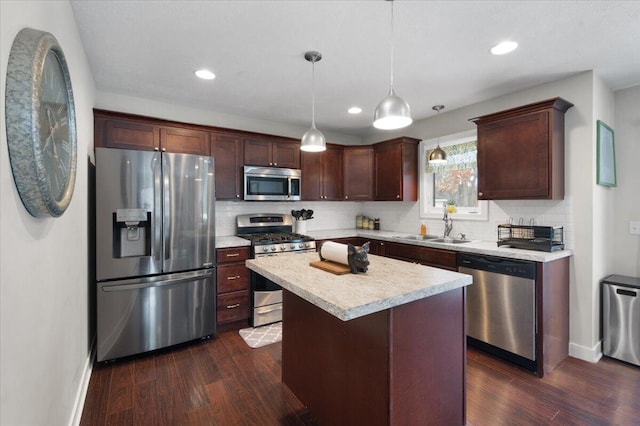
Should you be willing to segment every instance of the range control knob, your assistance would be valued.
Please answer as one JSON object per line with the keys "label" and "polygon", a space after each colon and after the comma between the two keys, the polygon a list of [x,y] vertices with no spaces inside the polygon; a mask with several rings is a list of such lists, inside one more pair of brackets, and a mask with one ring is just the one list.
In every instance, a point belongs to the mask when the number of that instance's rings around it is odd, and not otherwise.
{"label": "range control knob", "polygon": [[292,244],[288,247],[292,250],[294,250],[296,247],[296,245],[294,244]]}
{"label": "range control knob", "polygon": [[276,247],[274,246],[273,246],[269,249],[273,252],[277,251],[276,250]]}
{"label": "range control knob", "polygon": [[281,245],[280,247],[280,251],[284,251],[286,250],[286,246],[285,245]]}
{"label": "range control knob", "polygon": [[269,250],[267,246],[263,246],[265,247],[262,247],[262,251],[265,252],[267,252]]}

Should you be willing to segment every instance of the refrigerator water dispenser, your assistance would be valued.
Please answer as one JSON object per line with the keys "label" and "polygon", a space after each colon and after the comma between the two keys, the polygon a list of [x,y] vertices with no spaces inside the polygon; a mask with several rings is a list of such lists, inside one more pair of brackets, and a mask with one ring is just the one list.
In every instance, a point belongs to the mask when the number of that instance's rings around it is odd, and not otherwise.
{"label": "refrigerator water dispenser", "polygon": [[151,246],[150,242],[151,234],[151,213],[143,209],[117,209],[113,216],[114,220],[113,224],[114,242],[114,257],[120,258],[125,257],[151,256]]}

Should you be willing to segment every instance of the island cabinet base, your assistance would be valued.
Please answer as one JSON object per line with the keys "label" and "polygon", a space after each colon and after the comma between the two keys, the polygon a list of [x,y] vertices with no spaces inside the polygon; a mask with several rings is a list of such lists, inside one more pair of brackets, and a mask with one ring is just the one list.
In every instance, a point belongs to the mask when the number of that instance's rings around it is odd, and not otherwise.
{"label": "island cabinet base", "polygon": [[285,289],[283,296],[282,380],[309,410],[321,425],[465,425],[465,370],[466,360],[464,292],[461,288],[344,322]]}

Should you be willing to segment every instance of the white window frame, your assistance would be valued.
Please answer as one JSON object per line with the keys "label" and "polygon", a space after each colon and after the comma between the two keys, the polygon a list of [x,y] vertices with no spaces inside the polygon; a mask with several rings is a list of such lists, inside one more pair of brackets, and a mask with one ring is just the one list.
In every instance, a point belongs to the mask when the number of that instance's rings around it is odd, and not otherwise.
{"label": "white window frame", "polygon": [[[419,151],[419,162],[420,172],[419,176],[420,204],[420,218],[425,219],[439,219],[443,217],[443,208],[437,208],[433,207],[433,173],[426,173],[426,159],[427,151],[436,147],[438,143],[438,138],[435,138],[421,141]],[[456,207],[456,213],[449,214],[450,217],[457,220],[482,221],[488,221],[488,202],[485,200],[480,200],[478,204],[478,208],[468,208]],[[445,136],[439,138],[440,147],[444,147],[477,140],[477,134],[476,130],[472,130]]]}

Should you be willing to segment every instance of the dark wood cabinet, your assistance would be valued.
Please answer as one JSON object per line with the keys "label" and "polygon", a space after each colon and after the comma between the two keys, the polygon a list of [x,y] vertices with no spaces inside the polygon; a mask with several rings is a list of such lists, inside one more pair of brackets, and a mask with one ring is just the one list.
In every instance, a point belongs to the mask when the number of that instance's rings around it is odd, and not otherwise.
{"label": "dark wood cabinet", "polygon": [[548,100],[471,119],[477,124],[478,146],[478,199],[564,199],[564,114],[573,104],[561,98],[554,98]]}
{"label": "dark wood cabinet", "polygon": [[374,167],[374,199],[378,201],[416,201],[418,189],[418,139],[402,137],[373,145],[375,158]]}
{"label": "dark wood cabinet", "polygon": [[200,155],[210,155],[210,150],[207,132],[188,129],[168,127],[162,127],[160,130],[160,149],[167,152]]}
{"label": "dark wood cabinet", "polygon": [[396,259],[419,263],[428,266],[457,271],[457,261],[456,252],[452,251],[428,247],[391,242],[385,244],[385,256]]}
{"label": "dark wood cabinet", "polygon": [[233,247],[231,248],[222,248],[216,250],[218,264],[216,277],[217,281],[217,324],[222,324],[247,320],[250,316],[250,275],[248,270],[245,265],[245,260],[249,258],[250,254],[250,247]]}
{"label": "dark wood cabinet", "polygon": [[209,141],[207,132],[187,125],[183,127],[159,120],[99,110],[94,110],[94,146],[101,147],[140,150],[150,150],[203,155],[210,155]]}
{"label": "dark wood cabinet", "polygon": [[243,200],[243,142],[241,138],[237,136],[215,133],[210,133],[211,147],[211,151],[215,164],[216,200]]}
{"label": "dark wood cabinet", "polygon": [[343,185],[344,199],[351,201],[369,201],[373,199],[374,161],[374,150],[372,146],[345,146],[343,153]]}
{"label": "dark wood cabinet", "polygon": [[327,144],[327,149],[323,152],[301,152],[301,159],[302,181],[301,195],[303,200],[342,200],[343,189],[342,188],[343,181],[342,177],[343,149],[340,145]]}
{"label": "dark wood cabinet", "polygon": [[249,165],[300,169],[300,144],[295,142],[273,140],[265,138],[252,137],[244,139],[244,164]]}

